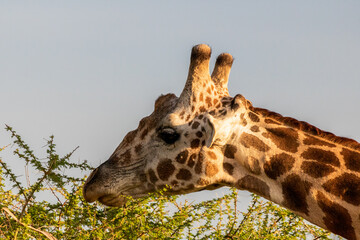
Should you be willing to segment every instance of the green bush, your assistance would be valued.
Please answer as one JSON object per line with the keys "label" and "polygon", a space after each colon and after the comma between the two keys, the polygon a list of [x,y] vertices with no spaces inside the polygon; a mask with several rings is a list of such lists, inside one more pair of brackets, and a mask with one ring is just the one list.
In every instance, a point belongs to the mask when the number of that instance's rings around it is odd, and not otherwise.
{"label": "green bush", "polygon": [[[39,173],[35,183],[24,185],[0,157],[0,239],[7,239],[287,239],[291,238],[302,239],[310,238],[321,239],[329,239],[329,233],[319,228],[307,223],[301,218],[286,210],[253,194],[251,203],[246,212],[242,212],[237,209],[239,203],[237,190],[232,189],[230,193],[222,197],[196,204],[178,201],[176,196],[168,196],[162,191],[141,199],[131,200],[124,208],[107,208],[97,203],[89,204],[82,198],[82,188],[85,178],[73,177],[65,173],[70,170],[89,172],[92,168],[85,161],[78,164],[70,162],[70,158],[76,149],[64,156],[59,156],[56,152],[53,135],[47,141],[46,156],[41,158],[37,156],[15,131],[7,125],[6,130],[11,133],[15,149],[13,153],[21,163]],[[50,194],[55,200],[39,200]]]}

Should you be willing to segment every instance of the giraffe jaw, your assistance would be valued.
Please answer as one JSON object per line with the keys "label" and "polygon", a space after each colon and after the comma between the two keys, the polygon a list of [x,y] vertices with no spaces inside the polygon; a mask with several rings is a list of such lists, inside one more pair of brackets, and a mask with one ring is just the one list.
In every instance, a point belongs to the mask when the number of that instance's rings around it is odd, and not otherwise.
{"label": "giraffe jaw", "polygon": [[[124,207],[127,202],[128,202],[130,198],[129,197],[130,195],[128,194],[117,194],[119,195],[113,194],[108,194],[110,195],[105,195],[97,199],[97,201],[107,206],[112,207]],[[131,198],[135,199],[140,198],[146,196],[146,194],[135,194],[137,195],[132,195],[131,194]]]}
{"label": "giraffe jaw", "polygon": [[112,207],[121,207],[125,205],[127,201],[127,198],[122,196],[123,195],[106,195],[101,197],[97,200],[97,201],[107,206]]}
{"label": "giraffe jaw", "polygon": [[123,207],[131,198],[134,199],[140,198],[145,196],[148,194],[141,193],[137,193],[133,194],[131,190],[133,190],[137,188],[132,188],[118,194],[110,193],[105,193],[102,195],[97,195],[99,196],[94,195],[92,196],[88,194],[83,196],[86,196],[85,199],[88,202],[93,202],[97,201],[107,206],[112,207]]}

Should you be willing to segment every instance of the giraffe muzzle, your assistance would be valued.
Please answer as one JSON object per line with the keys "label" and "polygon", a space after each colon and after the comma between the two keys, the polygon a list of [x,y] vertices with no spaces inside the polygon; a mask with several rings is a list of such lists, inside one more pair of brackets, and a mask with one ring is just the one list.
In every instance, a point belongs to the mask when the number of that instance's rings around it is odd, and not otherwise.
{"label": "giraffe muzzle", "polygon": [[[108,206],[119,207],[123,206],[128,200],[129,196],[136,198],[144,196],[147,192],[144,188],[138,173],[133,172],[125,174],[126,171],[117,169],[117,170],[112,169],[104,163],[93,171],[87,179],[83,187],[83,194],[85,201],[91,203],[97,201],[103,204]],[[118,175],[122,175],[122,177],[118,179],[118,184],[114,184],[108,180],[115,179],[110,176],[117,176]]]}
{"label": "giraffe muzzle", "polygon": [[94,191],[89,190],[89,188],[92,178],[93,180],[95,176],[98,171],[99,168],[96,168],[90,175],[87,179],[83,187],[83,193],[84,199],[88,202],[93,202],[97,200],[97,197]]}

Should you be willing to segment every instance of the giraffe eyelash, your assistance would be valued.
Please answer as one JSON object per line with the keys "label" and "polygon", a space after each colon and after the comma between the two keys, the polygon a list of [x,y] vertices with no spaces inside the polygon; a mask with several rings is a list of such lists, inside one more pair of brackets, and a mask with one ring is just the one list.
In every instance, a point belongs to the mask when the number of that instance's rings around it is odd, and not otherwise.
{"label": "giraffe eyelash", "polygon": [[161,128],[158,133],[159,138],[163,140],[164,142],[168,144],[172,144],[176,142],[180,137],[180,133],[179,135],[173,128],[167,127],[163,127],[165,128]]}

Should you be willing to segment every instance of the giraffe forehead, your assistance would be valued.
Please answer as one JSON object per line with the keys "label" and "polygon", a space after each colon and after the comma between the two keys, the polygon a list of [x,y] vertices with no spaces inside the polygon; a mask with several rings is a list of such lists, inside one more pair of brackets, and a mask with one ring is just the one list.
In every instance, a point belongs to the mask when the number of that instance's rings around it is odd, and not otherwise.
{"label": "giraffe forehead", "polygon": [[151,115],[147,116],[140,120],[138,127],[134,130],[127,133],[124,138],[120,144],[116,149],[109,159],[109,163],[119,163],[122,165],[127,165],[134,161],[137,157],[145,148],[145,146],[149,144],[149,140],[152,140],[148,136],[152,134],[156,128],[160,126],[169,114],[174,110],[177,103],[178,98],[173,94],[167,94],[165,95],[161,95],[155,102],[155,106],[154,110]]}

